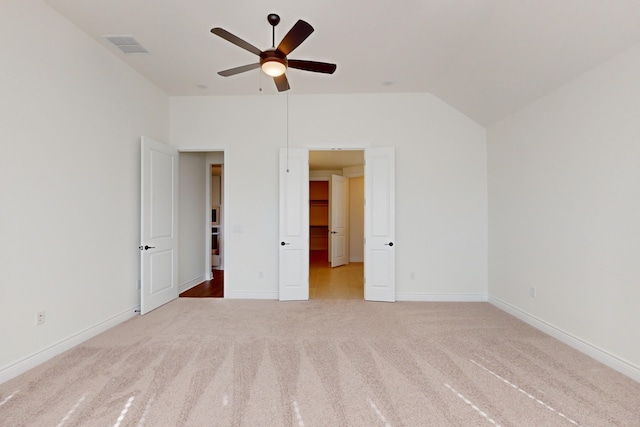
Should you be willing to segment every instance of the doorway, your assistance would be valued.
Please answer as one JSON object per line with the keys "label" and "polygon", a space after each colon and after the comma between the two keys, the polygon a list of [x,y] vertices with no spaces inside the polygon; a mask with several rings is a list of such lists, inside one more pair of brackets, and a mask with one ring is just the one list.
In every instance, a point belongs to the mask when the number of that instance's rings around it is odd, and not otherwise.
{"label": "doorway", "polygon": [[[380,301],[391,302],[395,301],[395,173],[395,151],[393,147],[368,147],[364,149],[365,164],[364,168],[365,190],[364,238],[366,242],[364,249],[364,299],[368,301]],[[302,147],[281,147],[279,151],[279,238],[278,299],[282,301],[305,300],[309,299],[309,201],[308,195],[309,185],[309,149]]]}
{"label": "doorway", "polygon": [[223,174],[224,164],[211,164],[210,193],[211,219],[211,263],[211,278],[223,286],[223,280],[216,280],[216,276],[223,276],[224,271],[223,229],[223,216],[224,212],[223,199]]}
{"label": "doorway", "polygon": [[[186,229],[188,236],[185,240],[184,245],[190,247],[190,252],[185,252],[189,257],[189,261],[183,261],[185,270],[191,269],[190,275],[197,277],[180,293],[180,297],[207,297],[220,298],[224,297],[224,274],[225,244],[224,233],[225,217],[224,152],[220,151],[208,152],[183,153],[186,163],[181,165],[180,177],[188,182],[181,182],[183,192],[188,194],[184,199],[186,203],[181,203],[181,208],[187,212],[181,219],[181,227]],[[185,279],[190,277],[185,273]]]}
{"label": "doorway", "polygon": [[320,150],[309,152],[309,299],[364,299],[364,150]]}

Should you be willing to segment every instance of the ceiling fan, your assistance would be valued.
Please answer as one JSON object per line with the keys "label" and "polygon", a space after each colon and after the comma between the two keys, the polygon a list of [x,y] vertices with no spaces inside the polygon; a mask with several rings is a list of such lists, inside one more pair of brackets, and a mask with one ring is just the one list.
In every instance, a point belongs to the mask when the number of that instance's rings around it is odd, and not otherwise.
{"label": "ceiling fan", "polygon": [[303,42],[314,30],[313,26],[302,20],[298,20],[281,41],[275,48],[275,28],[280,21],[279,15],[272,13],[267,18],[272,28],[272,47],[263,51],[222,28],[218,27],[211,29],[212,33],[260,57],[260,62],[233,68],[218,72],[219,75],[226,77],[234,75],[261,67],[264,72],[273,78],[278,91],[285,91],[290,89],[285,72],[288,67],[307,71],[331,74],[336,71],[336,64],[304,60],[287,59],[287,56]]}

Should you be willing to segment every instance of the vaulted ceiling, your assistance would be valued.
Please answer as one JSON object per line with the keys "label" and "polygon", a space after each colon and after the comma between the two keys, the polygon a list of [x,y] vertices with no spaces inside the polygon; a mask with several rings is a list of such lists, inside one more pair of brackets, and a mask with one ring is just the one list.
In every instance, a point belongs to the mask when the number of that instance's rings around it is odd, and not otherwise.
{"label": "vaulted ceiling", "polygon": [[[277,93],[272,80],[257,69],[231,77],[220,77],[218,71],[257,62],[256,56],[212,34],[210,28],[221,27],[263,50],[271,46],[271,28],[267,20],[268,13],[278,13],[282,19],[276,30],[276,45],[299,18],[309,22],[316,31],[288,57],[336,63],[337,72],[328,75],[291,69],[287,71],[292,94],[430,92],[484,126],[494,123],[605,60],[640,42],[640,0],[398,0],[334,0],[312,1],[290,0],[180,0],[43,0],[168,94],[174,96],[269,94]],[[131,35],[150,53],[125,55],[103,38],[109,35]]]}

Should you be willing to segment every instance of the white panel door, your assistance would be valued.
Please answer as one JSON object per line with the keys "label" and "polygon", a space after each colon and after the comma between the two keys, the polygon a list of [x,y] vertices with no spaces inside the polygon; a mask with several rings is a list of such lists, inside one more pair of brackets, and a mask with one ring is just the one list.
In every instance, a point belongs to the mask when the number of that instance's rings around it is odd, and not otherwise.
{"label": "white panel door", "polygon": [[365,300],[376,301],[395,301],[395,167],[394,150],[391,146],[381,148],[365,148],[365,287],[364,292]]}
{"label": "white panel door", "polygon": [[178,249],[177,230],[178,153],[176,149],[146,137],[142,137],[141,146],[141,218],[140,260],[141,264],[141,314],[145,314],[154,309],[179,297],[177,253]]}
{"label": "white panel door", "polygon": [[280,153],[279,171],[280,181],[279,241],[277,243],[280,249],[279,256],[279,300],[307,300],[309,296],[309,187],[308,150],[304,148],[281,148]]}
{"label": "white panel door", "polygon": [[349,178],[332,174],[330,184],[330,211],[329,228],[330,234],[329,238],[331,267],[335,267],[348,264],[349,244]]}

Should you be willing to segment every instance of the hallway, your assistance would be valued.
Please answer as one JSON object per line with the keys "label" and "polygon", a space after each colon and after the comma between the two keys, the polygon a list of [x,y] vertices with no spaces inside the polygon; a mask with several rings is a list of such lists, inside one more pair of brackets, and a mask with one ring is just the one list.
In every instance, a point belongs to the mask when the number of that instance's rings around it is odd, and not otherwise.
{"label": "hallway", "polygon": [[352,263],[335,268],[331,268],[330,264],[327,260],[327,251],[319,250],[310,251],[309,288],[309,299],[364,299],[364,264],[360,262]]}
{"label": "hallway", "polygon": [[[352,263],[332,269],[327,259],[327,251],[310,251],[309,286],[309,299],[364,299],[364,263]],[[224,297],[223,276],[224,270],[215,270],[214,280],[206,281],[180,294],[180,297],[213,298],[219,298]]]}
{"label": "hallway", "polygon": [[215,269],[213,272],[213,277],[210,281],[205,281],[190,289],[180,294],[180,297],[197,298],[224,298],[224,270],[219,270]]}

